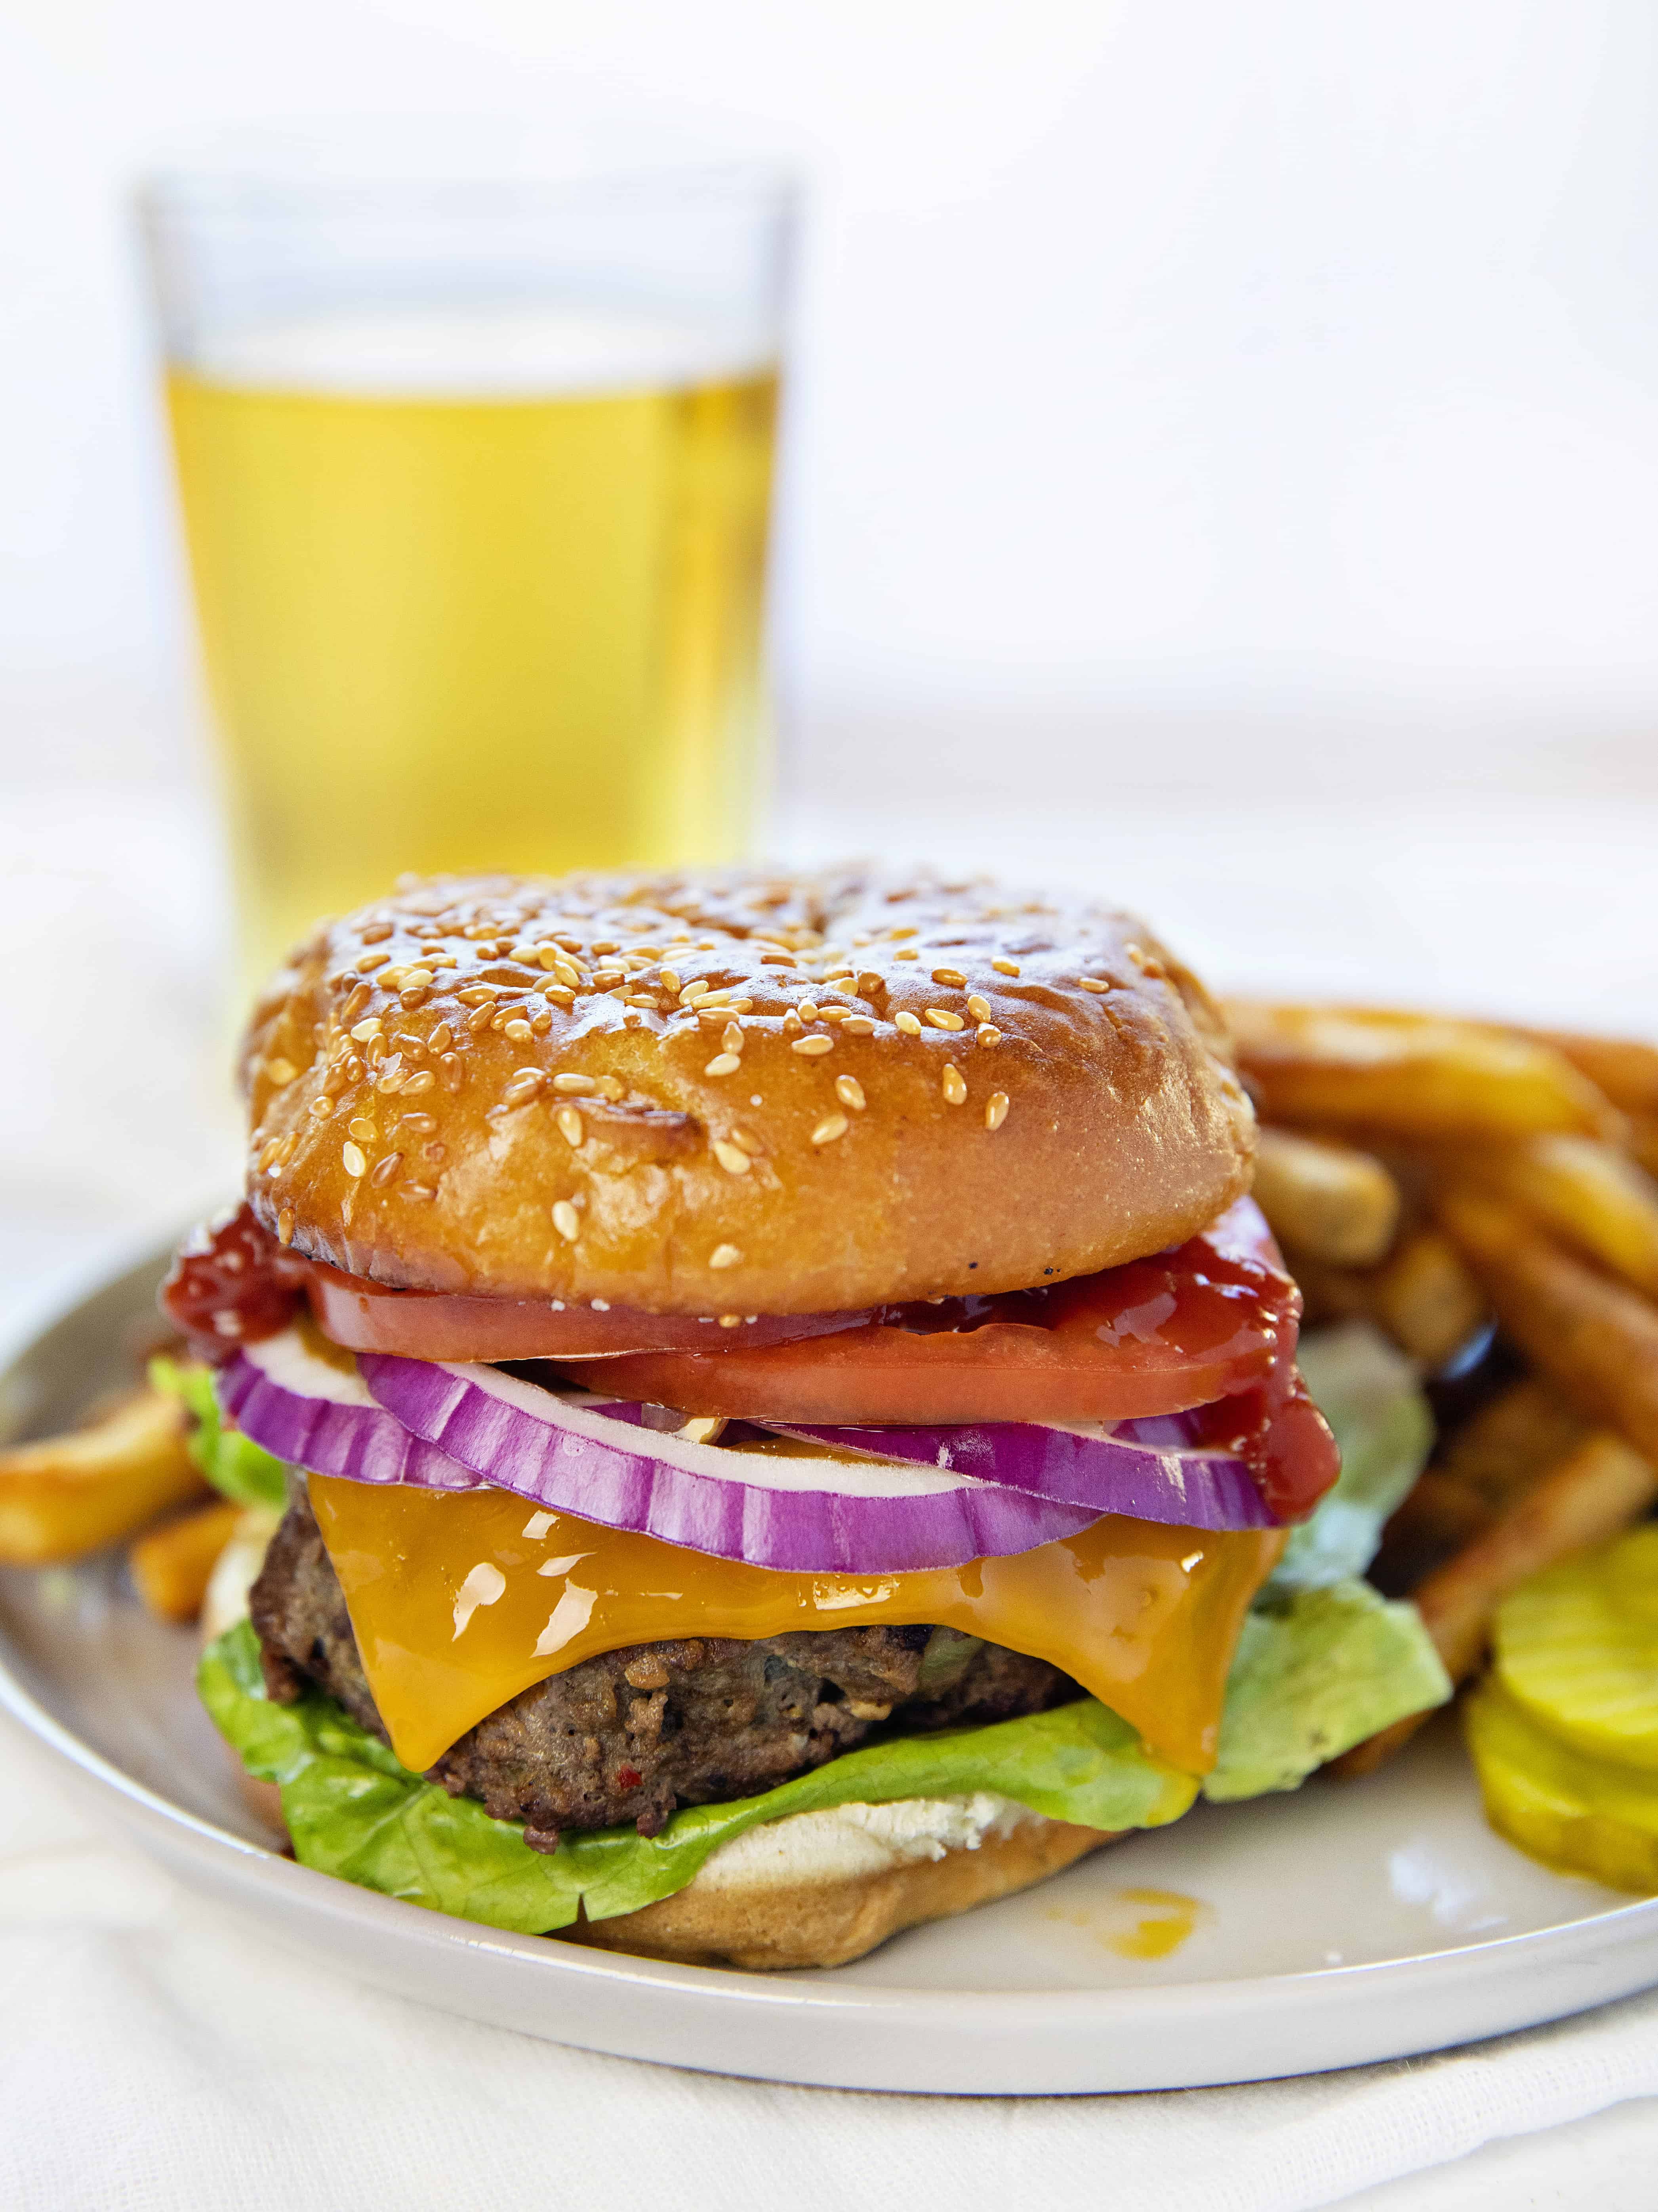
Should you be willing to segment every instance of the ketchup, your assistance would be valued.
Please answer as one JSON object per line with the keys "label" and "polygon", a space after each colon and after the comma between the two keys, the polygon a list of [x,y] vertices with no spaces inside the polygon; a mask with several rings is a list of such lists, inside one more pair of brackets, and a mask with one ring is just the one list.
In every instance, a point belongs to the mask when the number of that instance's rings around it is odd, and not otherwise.
{"label": "ketchup", "polygon": [[287,1253],[245,1204],[198,1227],[179,1250],[159,1293],[161,1308],[201,1356],[215,1361],[227,1358],[237,1345],[273,1335],[287,1326],[303,1301],[304,1261]]}

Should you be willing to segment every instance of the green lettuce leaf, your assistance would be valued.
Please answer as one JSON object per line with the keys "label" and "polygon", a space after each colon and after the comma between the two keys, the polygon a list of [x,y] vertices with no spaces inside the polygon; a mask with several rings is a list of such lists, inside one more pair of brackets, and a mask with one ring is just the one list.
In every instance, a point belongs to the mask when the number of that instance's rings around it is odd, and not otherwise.
{"label": "green lettuce leaf", "polygon": [[1295,1593],[1246,1617],[1229,1680],[1216,1767],[1203,1781],[1204,1795],[1212,1802],[1231,1802],[1297,1787],[1314,1769],[1396,1720],[1448,1701],[1453,1686],[1413,1605],[1387,1601],[1363,1582],[1348,1580],[1321,1589]]}
{"label": "green lettuce leaf", "polygon": [[[581,1907],[595,1920],[636,1910],[684,1887],[717,1845],[764,1821],[839,1804],[995,1792],[1048,1816],[1108,1830],[1157,1826],[1178,1818],[1195,1799],[1199,1783],[1150,1754],[1126,1723],[1091,1698],[1013,1722],[869,1744],[748,1801],[680,1809],[653,1839],[622,1827],[568,1835],[552,1856],[531,1851],[518,1825],[492,1820],[480,1804],[423,1781],[319,1692],[286,1707],[266,1701],[254,1636],[244,1620],[207,1649],[197,1679],[206,1708],[253,1774],[278,1783],[296,1856],[305,1864],[410,1902],[517,1932],[541,1933],[570,1924]],[[1251,1615],[1231,1676],[1212,1796],[1237,1796],[1293,1786],[1311,1766],[1405,1714],[1439,1701],[1449,1690],[1413,1612],[1352,1584],[1290,1599],[1278,1613]]]}
{"label": "green lettuce leaf", "polygon": [[1323,1588],[1363,1573],[1379,1547],[1383,1525],[1410,1491],[1427,1462],[1434,1437],[1434,1423],[1413,1364],[1369,1322],[1358,1321],[1315,1333],[1302,1340],[1297,1359],[1310,1394],[1329,1422],[1341,1451],[1341,1474],[1307,1521],[1292,1528],[1284,1553],[1261,1595],[1269,1605],[1289,1592]]}
{"label": "green lettuce leaf", "polygon": [[192,1459],[212,1486],[236,1504],[284,1509],[287,1498],[288,1467],[240,1433],[224,1426],[213,1384],[211,1368],[198,1361],[179,1362],[160,1354],[149,1362],[148,1375],[152,1388],[181,1400],[196,1420],[187,1444]]}

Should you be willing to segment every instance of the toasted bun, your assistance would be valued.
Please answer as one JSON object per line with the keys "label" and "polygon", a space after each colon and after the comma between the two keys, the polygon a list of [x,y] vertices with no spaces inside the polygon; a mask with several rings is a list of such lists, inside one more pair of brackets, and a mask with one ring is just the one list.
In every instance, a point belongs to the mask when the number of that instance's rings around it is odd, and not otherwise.
{"label": "toasted bun", "polygon": [[[936,1856],[890,1855],[890,1863],[847,1872],[832,1848],[820,1869],[806,1864],[781,1880],[758,1858],[746,1875],[720,1875],[719,1854],[685,1889],[640,1911],[559,1931],[568,1939],[604,1948],[687,1963],[776,1970],[839,1966],[863,1955],[905,1928],[961,1913],[1032,1886],[1114,1838],[1108,1832],[1027,1814],[1014,1826],[993,1828],[974,1843],[945,1846]],[[833,1820],[833,1815],[806,1815],[779,1822],[738,1840],[764,1847],[805,1823]],[[906,1812],[896,1808],[845,1808],[841,1812]]]}
{"label": "toasted bun", "polygon": [[252,1119],[248,1193],[259,1218],[299,1252],[387,1285],[627,1305],[670,1314],[840,1311],[890,1300],[1016,1289],[1096,1270],[1177,1243],[1212,1220],[1248,1184],[1254,1127],[1215,1010],[1200,987],[1132,916],[1096,906],[851,872],[808,878],[762,873],[434,880],[323,927],[276,979],[251,1024],[243,1068]]}

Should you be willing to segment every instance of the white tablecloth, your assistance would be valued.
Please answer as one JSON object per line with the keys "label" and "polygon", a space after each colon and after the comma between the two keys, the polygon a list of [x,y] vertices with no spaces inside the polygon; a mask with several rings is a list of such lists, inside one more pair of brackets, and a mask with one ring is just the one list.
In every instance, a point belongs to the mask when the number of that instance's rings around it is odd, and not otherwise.
{"label": "white tablecloth", "polygon": [[[65,1802],[33,1753],[8,1748],[0,1821],[0,2205],[36,2209],[402,2206],[709,2207],[926,2205],[1286,2211],[1351,2200],[1372,2212],[1590,2203],[1600,2212],[1651,2212],[1658,2170],[1658,1996],[1448,2056],[1284,2083],[1144,2096],[1050,2100],[887,2099],[696,2076],[569,2051],[448,2018],[325,1975],[179,1889]],[[1205,805],[1199,794],[1066,817],[957,808],[954,849],[1023,874],[1098,875],[1222,981],[1477,1006],[1658,1033],[1658,796],[1494,799],[1468,790],[1424,807],[1410,800]],[[224,1033],[210,995],[216,910],[202,812],[182,792],[37,787],[0,811],[0,917],[12,1060],[0,1089],[0,1325],[16,1324],[108,1251],[177,1218],[234,1176],[237,1151],[216,1069]],[[913,803],[871,818],[819,799],[791,832],[802,850],[919,847],[890,826],[924,819]]]}

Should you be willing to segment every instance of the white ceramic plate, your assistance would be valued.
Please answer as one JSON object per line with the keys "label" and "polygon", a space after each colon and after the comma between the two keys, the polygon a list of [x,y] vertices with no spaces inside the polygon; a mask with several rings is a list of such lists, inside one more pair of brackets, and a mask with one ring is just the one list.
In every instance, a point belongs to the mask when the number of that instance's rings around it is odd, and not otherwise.
{"label": "white ceramic plate", "polygon": [[[1453,1723],[1436,1723],[1394,1767],[1370,1779],[1225,1809],[1199,1808],[1174,1828],[1115,1845],[1030,1893],[903,1936],[841,1970],[762,1976],[634,1960],[446,1919],[308,1871],[275,1854],[241,1805],[227,1754],[192,1695],[193,1635],[149,1620],[111,1555],[74,1571],[0,1571],[0,1705],[54,1753],[95,1816],[115,1820],[170,1868],[328,1960],[428,2004],[562,2043],[708,2070],[833,2086],[944,2093],[1067,2093],[1199,2085],[1321,2070],[1424,2051],[1555,2018],[1658,1982],[1658,1900],[1634,1903],[1586,1881],[1552,1875],[1487,1830]],[[131,1373],[130,1346],[149,1317],[160,1263],[149,1261],[82,1303],[0,1370],[0,1435],[49,1432]]]}

